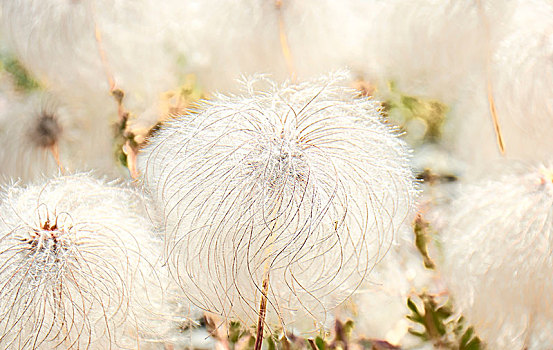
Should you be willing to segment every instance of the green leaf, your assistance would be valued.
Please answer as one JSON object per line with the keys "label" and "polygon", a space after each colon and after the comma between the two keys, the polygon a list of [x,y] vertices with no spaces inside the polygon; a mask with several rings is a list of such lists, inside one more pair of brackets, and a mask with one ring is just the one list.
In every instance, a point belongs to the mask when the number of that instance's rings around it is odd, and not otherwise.
{"label": "green leaf", "polygon": [[349,340],[353,332],[355,325],[356,324],[352,321],[354,320],[348,320],[343,326],[344,332],[344,336],[347,338],[344,340]]}
{"label": "green leaf", "polygon": [[479,338],[475,336],[473,327],[469,327],[465,333],[463,335],[460,342],[459,350],[480,350],[481,348],[481,342]]}
{"label": "green leaf", "polygon": [[276,350],[276,346],[274,341],[272,337],[273,336],[267,336],[265,339],[266,343],[268,346],[268,350]]}
{"label": "green leaf", "polygon": [[426,341],[426,340],[430,340],[429,339],[428,335],[424,332],[418,332],[412,329],[408,329],[408,332],[413,335],[422,339]]}
{"label": "green leaf", "polygon": [[242,334],[241,333],[241,327],[240,323],[235,321],[231,321],[229,325],[229,334],[228,338],[231,343],[236,343],[240,338]]}
{"label": "green leaf", "polygon": [[420,315],[420,313],[416,305],[412,300],[413,299],[409,298],[407,300],[407,305],[410,310],[417,315]]}
{"label": "green leaf", "polygon": [[323,339],[319,336],[317,338],[316,336],[315,343],[316,345],[319,350],[324,350],[326,349],[326,345]]}
{"label": "green leaf", "polygon": [[3,54],[0,55],[0,59],[2,62],[3,69],[13,77],[16,87],[24,91],[30,91],[39,89],[40,87],[39,83],[32,77],[24,66],[14,57],[10,55]]}

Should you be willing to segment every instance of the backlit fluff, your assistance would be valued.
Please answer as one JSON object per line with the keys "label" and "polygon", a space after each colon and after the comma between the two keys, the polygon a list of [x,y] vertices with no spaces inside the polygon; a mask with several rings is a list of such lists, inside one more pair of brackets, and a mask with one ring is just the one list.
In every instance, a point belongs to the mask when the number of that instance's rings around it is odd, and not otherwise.
{"label": "backlit fluff", "polygon": [[3,188],[0,207],[0,347],[6,349],[136,349],[141,338],[153,340],[163,336],[164,302],[161,286],[167,277],[158,264],[161,246],[154,236],[152,227],[144,217],[141,207],[142,198],[131,189],[103,183],[86,175],[74,175],[51,179],[42,184],[23,187],[13,185]]}
{"label": "backlit fluff", "polygon": [[32,93],[23,95],[10,95],[4,96],[4,105],[0,112],[0,141],[3,146],[0,150],[0,179],[4,181],[11,178],[17,178],[27,182],[39,179],[43,175],[52,175],[59,174],[59,165],[69,171],[94,169],[102,173],[113,173],[117,170],[113,153],[112,138],[112,132],[107,123],[99,121],[92,117],[97,115],[73,106],[65,105],[50,96]]}
{"label": "backlit fluff", "polygon": [[390,81],[394,82],[399,90],[408,94],[436,98],[448,103],[456,101],[461,81],[468,73],[481,72],[486,63],[488,49],[492,46],[503,19],[508,18],[511,10],[510,2],[491,0],[469,0],[465,1],[447,0],[424,0],[420,1],[398,0],[383,1],[375,0],[361,0],[366,16],[366,26],[361,44],[364,48],[365,63],[362,72],[369,81],[382,85]]}
{"label": "backlit fluff", "polygon": [[553,82],[550,78],[553,74],[553,2],[545,0],[537,0],[525,1],[520,0],[505,37],[500,43],[494,55],[493,68],[493,84],[499,117],[505,134],[507,151],[510,156],[520,157],[526,160],[531,159],[542,161],[547,161],[550,154],[548,150],[551,146],[549,130],[553,127]]}
{"label": "backlit fluff", "polygon": [[553,291],[553,280],[551,273],[553,266],[552,256],[553,236],[553,168],[549,167],[527,168],[520,172],[507,171],[493,179],[461,187],[460,197],[453,202],[447,214],[441,218],[445,225],[441,230],[443,257],[442,274],[455,301],[470,324],[474,325],[477,333],[492,349],[550,349],[553,345],[553,307],[550,297]]}
{"label": "backlit fluff", "polygon": [[405,317],[409,312],[406,305],[408,298],[423,290],[437,289],[431,280],[432,272],[424,268],[422,259],[414,244],[410,227],[406,227],[398,245],[392,247],[379,265],[375,267],[372,274],[364,284],[354,296],[356,315],[354,316],[356,333],[370,339],[380,339],[385,340],[392,344],[408,348],[420,342],[420,339],[416,339],[407,332],[412,323]]}
{"label": "backlit fluff", "polygon": [[125,106],[138,115],[155,105],[158,94],[175,87],[178,83],[177,54],[166,43],[165,31],[168,26],[159,3],[151,0],[128,1],[124,0],[63,0],[43,1],[39,0],[21,1],[1,0],[1,4],[5,37],[22,63],[41,81],[51,89],[63,94],[67,100],[75,100],[82,104],[93,106],[115,104],[109,93],[108,74],[114,79],[116,86],[126,92]]}
{"label": "backlit fluff", "polygon": [[[360,62],[359,55],[363,52],[361,42],[367,33],[365,32],[366,14],[354,0],[335,1],[329,0],[276,1],[254,0],[228,1],[208,0],[190,0],[192,1],[167,3],[171,11],[178,14],[177,20],[172,21],[175,45],[187,58],[188,68],[193,72],[198,74],[199,82],[209,90],[226,91],[237,91],[239,86],[235,82],[240,76],[262,72],[270,73],[275,80],[283,80],[293,72],[301,79],[305,79],[348,66],[353,67],[355,62]],[[286,38],[286,45],[281,42],[282,36]]]}
{"label": "backlit fluff", "polygon": [[460,95],[459,103],[453,110],[453,117],[456,123],[455,134],[456,152],[467,164],[467,175],[471,175],[489,171],[490,165],[503,158],[527,161],[548,161],[550,157],[551,139],[549,131],[553,126],[553,80],[548,78],[553,75],[553,3],[542,0],[524,1],[516,1],[516,7],[512,17],[502,31],[501,40],[498,40],[496,50],[492,53],[490,65],[490,78],[497,115],[505,147],[505,156],[501,155],[498,148],[489,107],[486,76],[473,76],[463,84],[466,91]]}
{"label": "backlit fluff", "polygon": [[309,333],[324,327],[334,317],[329,311],[352,293],[388,250],[397,230],[409,213],[415,192],[412,175],[408,163],[408,151],[393,129],[382,122],[377,101],[355,98],[355,93],[341,84],[341,76],[333,76],[295,85],[278,85],[267,79],[254,79],[246,82],[243,94],[239,96],[218,96],[200,105],[194,114],[176,119],[162,128],[139,158],[145,184],[160,204],[166,227],[166,251],[171,271],[194,304],[230,319],[240,319],[245,326],[256,325],[265,273],[269,274],[268,307],[268,323],[272,328],[281,326]]}

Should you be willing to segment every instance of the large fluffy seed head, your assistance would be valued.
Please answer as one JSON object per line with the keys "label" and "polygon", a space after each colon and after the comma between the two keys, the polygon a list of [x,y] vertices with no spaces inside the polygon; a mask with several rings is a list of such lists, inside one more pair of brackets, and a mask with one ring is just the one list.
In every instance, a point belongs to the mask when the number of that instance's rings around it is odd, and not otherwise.
{"label": "large fluffy seed head", "polygon": [[75,175],[52,179],[41,185],[31,185],[26,187],[10,186],[3,189],[0,207],[0,348],[30,349],[77,348],[81,349],[136,348],[139,337],[144,336],[153,339],[150,333],[156,326],[163,301],[160,285],[163,281],[163,271],[156,267],[161,245],[157,243],[151,226],[141,213],[141,197],[129,189],[106,184],[84,175]]}
{"label": "large fluffy seed head", "polygon": [[504,135],[507,155],[525,160],[546,161],[550,159],[549,149],[552,145],[548,131],[553,127],[553,82],[550,78],[553,74],[553,2],[542,0],[518,1],[518,6],[507,30],[507,34],[498,46],[493,58],[492,82],[496,101],[498,116]]}
{"label": "large fluffy seed head", "polygon": [[551,103],[553,96],[551,92],[552,82],[547,77],[553,74],[553,66],[551,62],[553,58],[553,5],[550,1],[542,0],[534,0],[530,1],[518,1],[518,6],[510,23],[505,37],[500,43],[494,55],[494,72],[493,81],[495,90],[498,94],[498,112],[505,113],[512,118],[518,117],[520,128],[529,117],[537,121],[528,126],[527,135],[533,135],[544,129],[542,125],[553,113],[553,107]]}
{"label": "large fluffy seed head", "polygon": [[242,96],[218,96],[199,106],[196,114],[176,119],[161,129],[139,159],[146,186],[158,200],[166,227],[167,255],[174,274],[192,301],[206,310],[253,325],[257,322],[263,281],[269,275],[268,306],[269,325],[313,331],[332,319],[330,309],[350,295],[389,248],[397,229],[409,213],[415,191],[406,148],[393,129],[381,121],[378,103],[355,97],[354,92],[342,86],[339,78],[331,77],[295,85],[277,85],[266,79],[249,80]]}
{"label": "large fluffy seed head", "polygon": [[278,13],[274,1],[245,0],[239,1],[193,0],[184,2],[176,0],[165,3],[172,19],[172,43],[186,58],[189,70],[197,75],[200,86],[212,91],[236,91],[236,79],[245,74],[254,74],[260,71],[268,72],[282,78],[287,76],[286,62],[279,43],[279,34]]}
{"label": "large fluffy seed head", "polygon": [[442,270],[448,286],[463,314],[476,329],[477,334],[494,349],[549,349],[553,345],[552,324],[553,308],[550,299],[553,288],[551,273],[553,266],[552,252],[553,240],[553,186],[552,167],[536,169],[526,169],[521,173],[507,173],[494,179],[460,188],[461,196],[452,203],[449,214],[442,220],[448,224],[441,231],[444,259]]}

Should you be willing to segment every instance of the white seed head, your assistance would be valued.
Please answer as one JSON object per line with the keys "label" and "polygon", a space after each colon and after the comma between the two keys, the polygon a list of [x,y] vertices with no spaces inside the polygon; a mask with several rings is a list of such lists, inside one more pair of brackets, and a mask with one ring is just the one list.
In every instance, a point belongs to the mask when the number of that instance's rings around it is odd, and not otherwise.
{"label": "white seed head", "polygon": [[0,150],[0,176],[3,181],[10,178],[17,178],[27,182],[40,179],[42,175],[54,175],[59,174],[59,163],[66,170],[74,171],[95,169],[100,172],[110,174],[116,171],[112,142],[112,132],[107,122],[95,120],[94,115],[78,108],[59,102],[54,96],[31,93],[23,95],[12,95],[6,97],[6,105],[0,111],[0,140],[4,146]]}
{"label": "white seed head", "polygon": [[[202,103],[194,115],[175,119],[162,128],[139,158],[146,186],[160,205],[166,228],[166,239],[169,264],[178,281],[193,302],[205,310],[239,320],[249,327],[257,322],[263,281],[269,276],[268,303],[268,325],[296,328],[309,332],[319,329],[332,319],[329,311],[351,294],[388,250],[396,232],[410,211],[415,192],[413,178],[408,164],[409,152],[394,130],[382,121],[377,102],[355,97],[354,92],[341,84],[342,75],[337,75],[299,84],[278,85],[265,78],[248,80],[242,96],[216,95],[213,100]],[[308,319],[309,327],[300,326]]]}
{"label": "white seed head", "polygon": [[511,2],[492,0],[469,0],[465,1],[447,0],[423,0],[419,1],[399,0],[382,1],[374,0],[360,0],[365,16],[366,26],[362,39],[365,61],[362,72],[369,81],[383,85],[391,81],[395,83],[397,90],[410,95],[418,95],[438,99],[449,104],[459,99],[460,82],[468,74],[476,72],[480,73],[485,67],[488,51],[504,18],[509,18],[511,9]]}
{"label": "white seed head", "polygon": [[240,76],[263,72],[270,73],[275,80],[281,80],[289,76],[291,69],[301,79],[311,78],[330,71],[354,66],[363,52],[361,42],[365,34],[366,12],[360,11],[360,6],[353,0],[345,0],[338,2],[330,0],[275,1],[253,0],[228,1],[224,2],[216,0],[193,0],[184,2],[176,0],[167,2],[168,8],[180,18],[174,21],[174,45],[186,56],[189,70],[197,74],[199,83],[208,90],[225,91],[238,91],[236,81]]}
{"label": "white seed head", "polygon": [[[490,53],[490,63],[489,72],[472,76],[461,84],[465,90],[459,96],[459,102],[452,110],[450,117],[454,120],[455,151],[467,164],[467,175],[475,178],[484,172],[489,172],[490,165],[505,159],[522,161],[545,162],[550,160],[551,137],[549,131],[553,126],[553,81],[549,78],[553,73],[553,6],[550,1],[542,0],[521,1],[511,1],[514,10],[497,34],[495,46]],[[488,99],[488,82],[490,84],[505,149],[504,156],[499,152]]]}
{"label": "white seed head", "polygon": [[[511,21],[506,29],[506,35],[500,42],[493,58],[493,87],[499,116],[506,133],[506,141],[509,153],[519,153],[526,159],[545,161],[549,159],[548,144],[550,137],[548,130],[553,126],[553,81],[547,78],[553,74],[553,2],[545,0],[533,0],[529,1],[518,1],[518,6]],[[529,143],[530,139],[535,142]],[[532,155],[538,153],[537,157]]]}
{"label": "white seed head", "polygon": [[526,169],[522,172],[509,171],[494,179],[471,185],[466,185],[460,189],[461,196],[452,203],[448,215],[441,219],[446,223],[442,229],[443,261],[442,272],[455,301],[470,324],[474,325],[477,333],[492,349],[548,349],[553,345],[553,321],[553,306],[549,298],[553,290],[553,279],[550,274],[553,267],[552,251],[553,233],[553,169],[549,166],[538,169]]}
{"label": "white seed head", "polygon": [[177,54],[166,45],[166,24],[159,2],[151,0],[126,1],[122,0],[54,0],[48,2],[31,0],[27,1],[0,1],[3,17],[3,35],[17,56],[28,69],[51,89],[64,95],[67,100],[75,100],[82,104],[97,107],[105,104],[116,105],[109,93],[108,74],[119,88],[126,92],[125,106],[134,112],[140,114],[152,106],[159,94],[178,85]]}
{"label": "white seed head", "polygon": [[158,270],[161,244],[154,236],[151,224],[140,214],[142,198],[131,189],[107,184],[84,175],[74,175],[47,180],[44,184],[21,187],[14,185],[3,188],[0,211],[0,348],[30,349],[77,348],[81,349],[136,348],[140,337],[151,339],[156,328],[163,323],[163,295],[160,287],[164,282],[164,270]]}

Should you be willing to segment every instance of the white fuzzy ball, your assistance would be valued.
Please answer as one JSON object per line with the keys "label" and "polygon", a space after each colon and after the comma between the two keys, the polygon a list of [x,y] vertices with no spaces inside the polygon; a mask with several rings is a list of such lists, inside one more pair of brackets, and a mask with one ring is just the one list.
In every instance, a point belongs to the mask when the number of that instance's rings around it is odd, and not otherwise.
{"label": "white fuzzy ball", "polygon": [[[459,101],[452,109],[452,130],[455,138],[454,147],[457,154],[467,165],[466,174],[472,178],[490,170],[490,166],[502,159],[525,161],[545,162],[550,160],[551,138],[548,131],[553,127],[553,80],[549,79],[553,72],[553,4],[545,0],[521,1],[512,2],[516,5],[513,15],[501,30],[495,49],[490,54],[491,61],[488,73],[484,72],[470,76],[462,82],[464,91],[459,95]],[[490,84],[505,150],[505,155],[500,154],[494,129],[488,96],[488,83]]]}
{"label": "white fuzzy ball", "polygon": [[472,185],[466,185],[459,190],[460,197],[455,200],[442,220],[445,224],[441,231],[443,250],[443,260],[442,272],[455,301],[470,324],[475,325],[476,333],[493,349],[550,349],[553,345],[553,308],[550,299],[553,289],[553,280],[551,273],[553,266],[553,186],[552,167],[536,169],[525,169],[521,172],[506,171],[495,178]]}
{"label": "white fuzzy ball", "polygon": [[54,175],[59,174],[60,163],[64,170],[73,171],[81,171],[94,169],[99,173],[112,174],[118,172],[112,143],[113,137],[113,131],[102,118],[96,118],[97,114],[88,112],[77,107],[64,104],[51,96],[39,93],[2,95],[4,104],[0,110],[0,141],[4,145],[0,150],[0,178],[4,181],[11,178],[17,178],[27,182],[40,179],[42,175]]}
{"label": "white fuzzy ball", "polygon": [[343,76],[333,76],[295,85],[278,85],[267,79],[255,79],[247,82],[243,94],[239,96],[216,95],[214,99],[201,104],[195,114],[175,119],[162,128],[138,159],[146,186],[160,204],[166,225],[166,248],[172,272],[192,301],[203,309],[240,321],[247,326],[256,324],[261,300],[262,282],[269,275],[268,302],[268,324],[273,327],[281,326],[310,333],[322,328],[332,320],[331,309],[350,295],[387,251],[398,229],[410,211],[415,192],[412,173],[408,165],[409,151],[390,126],[382,122],[377,102],[355,97],[355,92],[342,85]]}
{"label": "white fuzzy ball", "polygon": [[162,287],[168,275],[160,268],[161,242],[155,238],[153,229],[145,217],[142,208],[142,197],[131,189],[104,183],[84,175],[73,175],[51,179],[40,185],[19,186],[13,185],[3,189],[0,207],[0,347],[5,348],[30,349],[77,348],[104,349],[134,349],[142,337],[149,340],[160,338],[166,317]]}
{"label": "white fuzzy ball", "polygon": [[126,92],[125,106],[138,115],[154,106],[159,93],[177,86],[177,53],[167,45],[166,25],[162,6],[151,0],[128,1],[124,0],[56,0],[50,1],[32,0],[28,1],[0,1],[5,37],[23,64],[41,81],[51,89],[63,94],[68,101],[72,99],[91,106],[110,103],[115,107],[115,102],[109,94],[108,74],[114,79],[116,86]]}
{"label": "white fuzzy ball", "polygon": [[366,12],[360,11],[360,6],[353,0],[336,1],[328,0],[277,1],[253,0],[229,1],[207,0],[194,0],[179,4],[169,4],[173,11],[180,11],[181,22],[174,22],[182,27],[174,26],[175,43],[188,59],[189,69],[198,75],[200,84],[209,90],[226,91],[237,91],[239,87],[235,81],[243,75],[251,75],[259,72],[270,73],[275,80],[284,80],[293,72],[301,79],[305,79],[338,69],[355,66],[363,52],[361,43],[365,34]]}
{"label": "white fuzzy ball", "polygon": [[366,17],[366,26],[362,40],[365,60],[362,72],[369,81],[382,85],[392,81],[398,90],[407,94],[440,99],[447,104],[457,100],[461,81],[467,74],[480,73],[485,66],[488,52],[504,18],[509,16],[512,7],[509,1],[487,0],[483,1],[471,0],[464,1],[448,0],[423,0],[419,1],[399,0],[382,1],[378,0],[357,1],[363,6]]}
{"label": "white fuzzy ball", "polygon": [[210,91],[238,91],[236,80],[245,74],[249,75],[261,72],[270,73],[282,79],[287,76],[286,61],[282,53],[279,38],[278,12],[274,1],[247,0],[235,1],[203,0],[177,1],[169,1],[165,6],[171,17],[172,43],[187,60],[187,69],[197,75],[200,86]]}
{"label": "white fuzzy ball", "polygon": [[[546,143],[550,138],[547,130],[553,127],[553,80],[549,78],[553,75],[553,2],[545,0],[533,0],[529,1],[520,1],[507,30],[507,35],[500,43],[494,55],[493,66],[493,85],[500,121],[505,125],[508,151],[517,153],[526,158],[537,152],[543,161],[544,156],[548,154]],[[526,142],[530,139],[539,140],[542,147],[532,143],[533,148]],[[512,139],[514,144],[508,143]]]}

